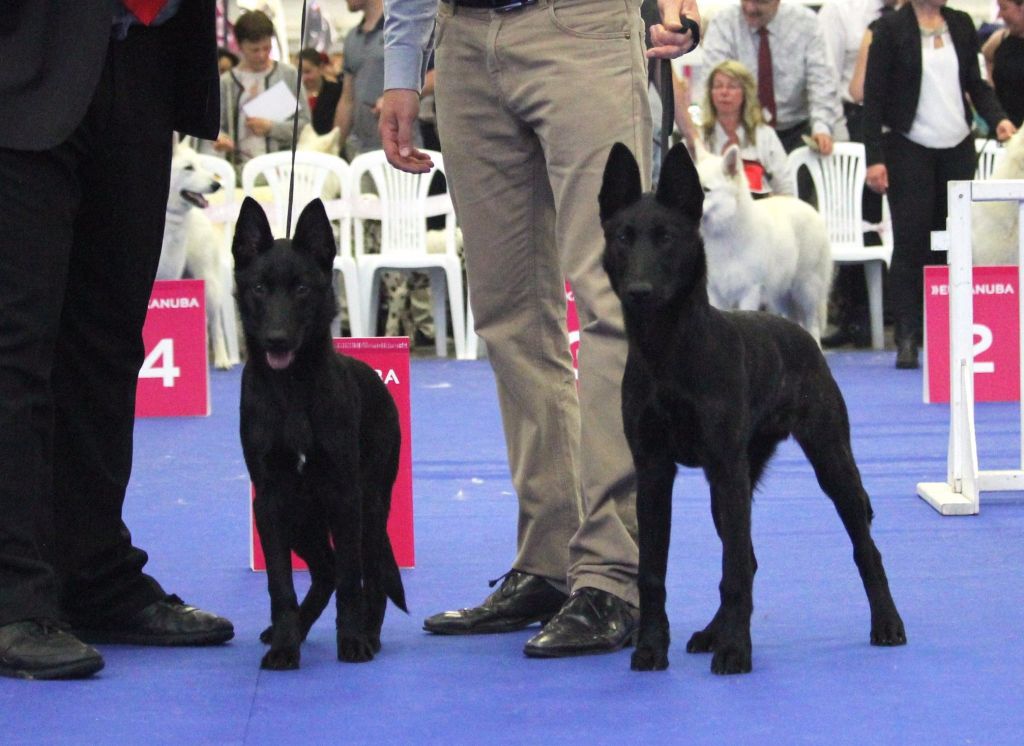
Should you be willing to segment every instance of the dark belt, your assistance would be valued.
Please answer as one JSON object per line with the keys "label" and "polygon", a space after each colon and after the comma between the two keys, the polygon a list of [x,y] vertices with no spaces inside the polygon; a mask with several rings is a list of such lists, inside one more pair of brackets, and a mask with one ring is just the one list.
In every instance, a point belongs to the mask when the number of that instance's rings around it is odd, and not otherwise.
{"label": "dark belt", "polygon": [[454,7],[461,7],[490,10],[498,12],[510,12],[517,11],[529,6],[537,4],[538,0],[442,0]]}

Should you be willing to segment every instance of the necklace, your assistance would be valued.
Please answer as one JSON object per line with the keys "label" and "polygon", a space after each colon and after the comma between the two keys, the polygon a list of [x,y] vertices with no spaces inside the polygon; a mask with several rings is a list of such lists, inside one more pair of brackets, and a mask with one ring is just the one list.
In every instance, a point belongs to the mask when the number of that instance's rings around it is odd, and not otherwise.
{"label": "necklace", "polygon": [[921,27],[920,31],[923,41],[929,38],[933,38],[933,48],[938,49],[944,47],[943,35],[948,32],[948,25],[944,22],[932,29]]}

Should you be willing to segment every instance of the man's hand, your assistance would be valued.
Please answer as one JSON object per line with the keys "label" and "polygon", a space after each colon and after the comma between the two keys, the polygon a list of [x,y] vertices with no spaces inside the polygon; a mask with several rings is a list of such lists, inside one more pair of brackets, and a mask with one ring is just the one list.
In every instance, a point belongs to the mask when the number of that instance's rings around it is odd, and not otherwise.
{"label": "man's hand", "polygon": [[676,58],[694,49],[696,41],[690,31],[682,34],[681,16],[685,16],[700,25],[701,20],[696,0],[657,0],[663,23],[654,25],[650,28],[651,46],[646,53],[647,58]]}
{"label": "man's hand", "polygon": [[216,140],[213,144],[213,147],[216,152],[228,153],[234,150],[235,146],[232,138],[225,133],[221,132]]}
{"label": "man's hand", "polygon": [[1004,119],[999,122],[996,129],[996,135],[999,142],[1004,142],[1015,134],[1017,130],[1016,126],[1008,119]]}
{"label": "man's hand", "polygon": [[379,130],[383,149],[389,162],[397,169],[413,173],[427,173],[434,165],[428,156],[413,146],[413,133],[419,110],[419,93],[411,89],[387,89],[380,100]]}
{"label": "man's hand", "polygon": [[254,118],[250,117],[245,120],[246,127],[258,136],[264,136],[269,133],[273,125],[273,121],[262,118]]}
{"label": "man's hand", "polygon": [[822,156],[829,156],[833,151],[833,139],[829,134],[823,133],[818,133],[810,135],[817,145],[819,151]]}
{"label": "man's hand", "polygon": [[886,165],[878,163],[868,167],[866,173],[865,181],[868,187],[873,191],[879,194],[885,194],[888,189],[888,177]]}

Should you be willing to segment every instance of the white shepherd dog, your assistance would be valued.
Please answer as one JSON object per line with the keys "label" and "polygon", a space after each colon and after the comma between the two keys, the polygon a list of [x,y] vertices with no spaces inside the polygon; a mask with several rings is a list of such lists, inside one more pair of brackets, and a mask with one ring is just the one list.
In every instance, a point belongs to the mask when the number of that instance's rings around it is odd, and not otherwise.
{"label": "white shepherd dog", "polygon": [[[972,205],[972,232],[973,260],[975,265],[1016,265],[1018,258],[1018,203],[1001,201],[997,202],[977,202]],[[1024,179],[1024,128],[1009,139],[999,154],[990,179]]]}
{"label": "white shepherd dog", "polygon": [[752,198],[738,148],[730,146],[722,157],[700,152],[697,167],[705,195],[702,231],[706,250],[709,300],[719,309],[766,310],[782,315],[799,324],[819,342],[826,322],[827,302],[832,276],[831,252],[824,218],[811,206],[793,196],[772,196],[757,200]]}
{"label": "white shepherd dog", "polygon": [[211,172],[203,168],[194,150],[179,142],[175,147],[171,168],[171,178],[161,256],[157,272],[157,280],[180,279],[185,276],[204,280],[206,312],[214,367],[227,370],[240,361],[229,356],[222,316],[226,294],[231,295],[233,286],[233,262],[225,241],[203,210],[208,204],[205,196],[220,190],[220,185]]}

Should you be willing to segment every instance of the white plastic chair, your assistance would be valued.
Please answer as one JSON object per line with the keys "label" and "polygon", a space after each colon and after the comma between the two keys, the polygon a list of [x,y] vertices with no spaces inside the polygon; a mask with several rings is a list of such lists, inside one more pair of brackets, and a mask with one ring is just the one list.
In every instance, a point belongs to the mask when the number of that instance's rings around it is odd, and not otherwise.
{"label": "white plastic chair", "polygon": [[990,178],[995,166],[996,160],[1003,150],[1002,146],[997,140],[991,139],[976,138],[975,141],[976,152],[978,156],[976,165],[975,180],[982,180]]}
{"label": "white plastic chair", "polygon": [[[221,186],[221,205],[217,208],[209,209],[208,214],[214,224],[220,225],[224,238],[223,251],[230,257],[234,225],[237,214],[236,201],[236,176],[234,168],[228,161],[217,156],[197,153],[196,158],[201,167],[214,174]],[[230,264],[226,268],[225,276],[221,277],[222,287],[228,290],[223,296],[219,313],[213,315],[213,323],[218,324],[223,335],[229,364],[236,365],[241,362],[236,317],[233,273],[229,270]]]}
{"label": "white plastic chair", "polygon": [[[437,355],[447,355],[445,288],[451,313],[456,358],[465,359],[466,318],[461,259],[458,255],[454,207],[448,194],[427,195],[435,171],[444,173],[443,159],[439,152],[426,150],[435,166],[429,173],[413,174],[397,170],[388,164],[382,149],[357,155],[350,164],[351,193],[354,227],[355,258],[363,291],[365,318],[371,331],[377,327],[379,273],[384,270],[419,270],[427,272],[430,278]],[[443,253],[429,253],[427,249],[427,217],[445,216],[445,244]],[[379,253],[367,253],[364,249],[363,223],[367,220],[381,221],[381,244]],[[368,191],[365,176],[372,185],[373,192]]]}
{"label": "white plastic chair", "polygon": [[[338,250],[334,263],[334,271],[341,276],[347,303],[351,336],[356,337],[367,336],[362,314],[363,302],[360,290],[358,270],[352,254],[351,233],[351,213],[348,189],[351,182],[349,164],[339,157],[331,154],[299,150],[295,155],[295,175],[291,224],[292,231],[303,207],[316,198],[323,199],[328,217],[338,223]],[[270,207],[268,219],[276,236],[284,236],[286,230],[289,183],[292,167],[292,154],[289,150],[255,156],[242,167],[242,192],[259,200],[261,195],[259,188],[262,181],[270,191],[271,203],[267,206],[264,192],[264,208]],[[340,318],[335,318],[331,329],[336,336],[340,334]]]}
{"label": "white plastic chair", "polygon": [[862,216],[862,194],[865,187],[866,158],[863,143],[836,142],[830,156],[822,156],[802,145],[789,154],[789,164],[795,177],[799,167],[806,167],[811,177],[817,194],[818,208],[825,219],[828,230],[833,261],[840,264],[863,264],[867,283],[872,348],[884,349],[883,289],[882,270],[891,263],[892,243],[883,241],[882,246],[864,246],[865,225]]}

